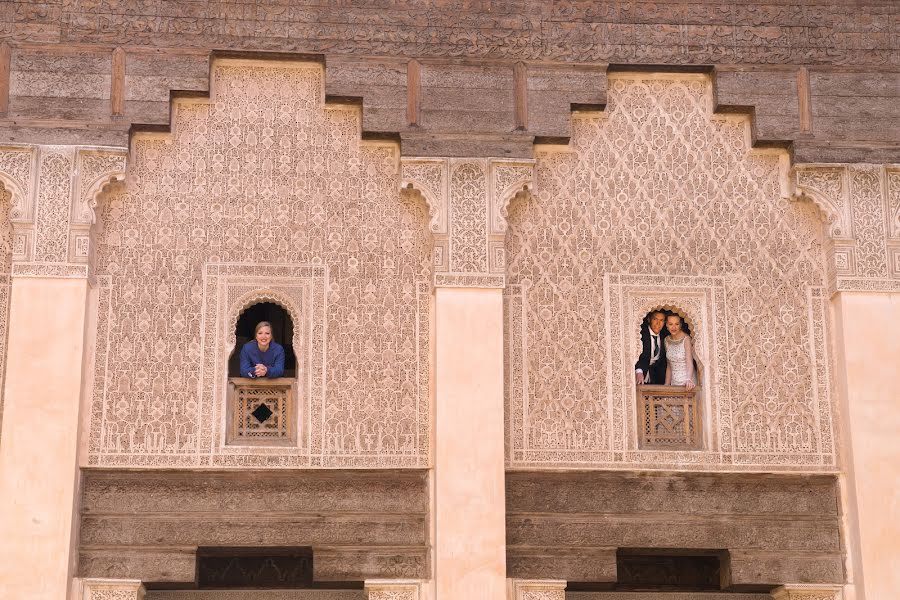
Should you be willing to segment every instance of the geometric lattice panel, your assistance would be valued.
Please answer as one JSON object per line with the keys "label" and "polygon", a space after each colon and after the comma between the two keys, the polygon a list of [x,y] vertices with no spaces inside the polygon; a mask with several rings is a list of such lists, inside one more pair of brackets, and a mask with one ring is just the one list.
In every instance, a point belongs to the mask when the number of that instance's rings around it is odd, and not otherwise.
{"label": "geometric lattice panel", "polygon": [[644,449],[701,449],[702,441],[702,428],[697,394],[694,390],[688,391],[682,387],[645,385],[638,389],[639,409],[639,446]]}
{"label": "geometric lattice panel", "polygon": [[294,378],[264,379],[230,378],[228,392],[229,418],[230,424],[226,443],[234,445],[291,445],[294,441],[295,421]]}

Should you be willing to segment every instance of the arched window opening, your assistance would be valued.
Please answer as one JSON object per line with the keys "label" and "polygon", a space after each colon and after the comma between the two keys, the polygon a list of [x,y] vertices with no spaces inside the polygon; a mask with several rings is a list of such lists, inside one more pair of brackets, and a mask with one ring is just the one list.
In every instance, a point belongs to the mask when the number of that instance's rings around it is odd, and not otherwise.
{"label": "arched window opening", "polygon": [[[640,324],[640,354],[637,358],[635,365],[636,380],[638,384],[666,385],[666,371],[669,366],[666,351],[668,347],[666,341],[670,334],[669,327],[670,317],[674,317],[679,323],[680,330],[693,342],[692,321],[684,312],[673,306],[667,305],[651,309],[645,314]],[[691,352],[693,377],[694,383],[700,385],[703,366],[695,352]],[[677,367],[681,365],[671,365]]]}
{"label": "arched window opening", "polygon": [[[294,324],[289,311],[276,302],[262,301],[247,307],[238,317],[235,327],[235,345],[229,358],[229,370],[227,401],[229,418],[226,436],[226,445],[241,445],[295,446],[297,440],[297,426],[296,386],[297,362],[293,344]],[[272,337],[268,340],[256,336],[258,330]],[[283,348],[283,373],[280,369],[281,352],[275,344]],[[263,322],[270,324],[268,328],[258,329]]]}
{"label": "arched window opening", "polygon": [[640,327],[640,353],[635,364],[635,374],[639,447],[643,449],[700,450],[704,446],[701,416],[702,398],[702,365],[696,354],[693,336],[694,324],[685,312],[672,305],[661,305],[653,308],[645,314]]}
{"label": "arched window opening", "polygon": [[244,345],[249,341],[254,339],[254,332],[258,323],[265,321],[271,323],[272,328],[273,340],[284,348],[285,358],[285,368],[283,377],[291,378],[296,377],[296,358],[293,346],[294,325],[290,315],[282,306],[271,302],[260,302],[249,307],[239,317],[235,331],[236,341],[234,349],[229,359],[228,370],[229,377],[241,377],[240,368],[240,352]]}

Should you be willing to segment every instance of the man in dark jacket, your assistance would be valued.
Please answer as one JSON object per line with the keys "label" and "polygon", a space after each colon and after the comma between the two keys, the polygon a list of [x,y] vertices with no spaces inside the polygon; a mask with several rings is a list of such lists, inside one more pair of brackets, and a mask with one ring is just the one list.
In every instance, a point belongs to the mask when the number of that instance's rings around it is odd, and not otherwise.
{"label": "man in dark jacket", "polygon": [[663,340],[667,332],[664,327],[665,321],[665,314],[661,311],[654,311],[648,316],[648,321],[641,329],[642,351],[635,366],[635,379],[637,385],[646,384],[661,385],[665,383],[666,363],[665,347]]}

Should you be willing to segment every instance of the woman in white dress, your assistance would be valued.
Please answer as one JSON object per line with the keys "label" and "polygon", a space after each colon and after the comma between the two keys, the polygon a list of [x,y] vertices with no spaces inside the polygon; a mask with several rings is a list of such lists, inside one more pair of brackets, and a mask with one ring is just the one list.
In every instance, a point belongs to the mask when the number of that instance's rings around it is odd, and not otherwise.
{"label": "woman in white dress", "polygon": [[666,349],[667,369],[666,367],[665,385],[684,386],[688,391],[696,386],[695,378],[693,352],[691,337],[682,330],[682,318],[675,313],[666,317],[666,326],[669,334],[664,341]]}

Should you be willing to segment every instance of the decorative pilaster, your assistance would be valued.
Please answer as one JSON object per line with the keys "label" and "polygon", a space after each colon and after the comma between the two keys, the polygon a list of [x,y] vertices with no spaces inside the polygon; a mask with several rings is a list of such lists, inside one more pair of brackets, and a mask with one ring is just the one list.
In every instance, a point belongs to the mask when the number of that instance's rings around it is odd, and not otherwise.
{"label": "decorative pilaster", "polygon": [[[86,372],[84,368],[89,329],[90,237],[94,234],[92,206],[99,191],[124,171],[126,149],[92,149],[69,146],[0,147],[0,181],[4,198],[8,197],[9,216],[2,233],[3,267],[0,271],[0,348],[16,348],[16,352],[2,354],[2,422],[0,428],[0,524],[0,578],[9,597],[52,600],[65,597],[72,584],[70,568],[77,517],[77,488],[81,424],[80,403]],[[99,588],[86,598],[107,600],[140,597]],[[40,579],[18,567],[26,563],[42,573]],[[35,339],[44,340],[39,348],[33,344]]]}
{"label": "decorative pilaster", "polygon": [[127,154],[126,149],[82,148],[67,146],[50,146],[28,147],[0,147],[0,183],[11,196],[10,217],[12,224],[12,275],[22,277],[87,277],[91,260],[91,237],[98,228],[95,212],[98,197],[110,183],[123,181]]}
{"label": "decorative pilaster", "polygon": [[836,585],[800,584],[785,584],[772,591],[771,594],[774,600],[843,600],[842,586]]}
{"label": "decorative pilaster", "polygon": [[417,580],[366,580],[364,586],[367,600],[420,600],[420,592],[421,582]]}
{"label": "decorative pilaster", "polygon": [[567,583],[565,580],[529,580],[509,579],[509,596],[508,600],[565,600],[565,590]]}
{"label": "decorative pilaster", "polygon": [[522,159],[402,158],[401,190],[413,190],[422,195],[429,207],[431,233],[433,237],[434,281],[436,287],[505,288],[505,236],[507,228],[507,209],[514,197],[531,195],[535,161]]}
{"label": "decorative pilaster", "polygon": [[145,593],[145,589],[140,580],[117,579],[81,579],[80,594],[77,600],[143,600]]}
{"label": "decorative pilaster", "polygon": [[795,193],[792,199],[812,202],[821,210],[827,236],[828,274],[830,292],[853,291],[900,292],[900,165],[830,165],[797,165],[793,171]]}

